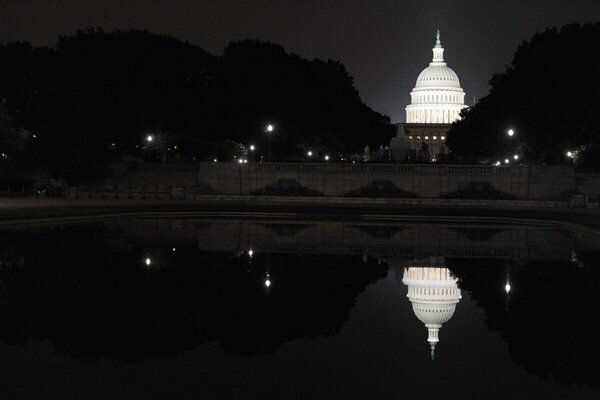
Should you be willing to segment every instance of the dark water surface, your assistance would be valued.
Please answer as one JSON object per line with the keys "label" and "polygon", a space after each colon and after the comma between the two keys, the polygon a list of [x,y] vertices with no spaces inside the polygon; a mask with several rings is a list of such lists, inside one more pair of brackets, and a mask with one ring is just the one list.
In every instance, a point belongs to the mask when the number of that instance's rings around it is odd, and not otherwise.
{"label": "dark water surface", "polygon": [[600,343],[595,325],[600,318],[600,240],[585,234],[538,227],[423,224],[377,224],[342,222],[315,222],[166,219],[140,219],[91,224],[0,230],[0,399],[274,398],[385,399],[411,398],[558,399],[600,399]]}

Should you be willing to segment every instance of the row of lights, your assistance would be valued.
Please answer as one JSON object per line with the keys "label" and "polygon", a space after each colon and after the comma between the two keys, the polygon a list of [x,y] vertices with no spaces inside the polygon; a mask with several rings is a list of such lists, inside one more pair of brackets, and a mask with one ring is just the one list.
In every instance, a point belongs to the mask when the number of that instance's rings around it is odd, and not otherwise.
{"label": "row of lights", "polygon": [[[505,158],[504,160],[504,164],[508,164],[510,163],[510,159],[509,158]],[[516,153],[514,156],[513,154],[513,158],[516,162],[519,158],[519,157]],[[500,161],[496,161],[495,166],[499,166],[503,163]]]}
{"label": "row of lights", "polygon": [[[424,136],[424,140],[429,140],[429,136]],[[417,140],[421,140],[421,136],[416,136]],[[432,138],[433,140],[437,140],[437,136],[433,136]],[[441,136],[440,138],[441,140],[445,140],[445,136]],[[409,139],[413,140],[413,136],[409,136]]]}

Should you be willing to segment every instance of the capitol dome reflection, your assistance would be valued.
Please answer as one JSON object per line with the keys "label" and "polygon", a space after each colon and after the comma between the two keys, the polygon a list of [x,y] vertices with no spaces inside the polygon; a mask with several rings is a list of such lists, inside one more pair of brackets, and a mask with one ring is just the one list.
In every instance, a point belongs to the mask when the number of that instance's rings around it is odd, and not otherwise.
{"label": "capitol dome reflection", "polygon": [[457,284],[457,280],[448,268],[441,266],[444,264],[430,263],[429,266],[412,266],[405,268],[402,281],[408,288],[407,296],[412,304],[413,310],[418,319],[423,323],[428,330],[428,336],[427,340],[431,349],[431,358],[434,359],[436,345],[439,341],[439,331],[444,323],[451,319],[461,298],[461,293]]}

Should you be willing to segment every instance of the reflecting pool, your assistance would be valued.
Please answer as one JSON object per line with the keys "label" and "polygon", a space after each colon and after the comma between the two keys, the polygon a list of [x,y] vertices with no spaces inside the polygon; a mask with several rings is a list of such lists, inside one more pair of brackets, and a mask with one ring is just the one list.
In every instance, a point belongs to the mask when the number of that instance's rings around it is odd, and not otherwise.
{"label": "reflecting pool", "polygon": [[594,324],[600,317],[600,239],[589,234],[534,226],[407,223],[329,222],[303,220],[163,219],[123,219],[90,224],[0,229],[0,399],[262,398],[284,399],[306,398],[395,399],[416,396],[420,398],[551,399],[600,399],[600,345]]}

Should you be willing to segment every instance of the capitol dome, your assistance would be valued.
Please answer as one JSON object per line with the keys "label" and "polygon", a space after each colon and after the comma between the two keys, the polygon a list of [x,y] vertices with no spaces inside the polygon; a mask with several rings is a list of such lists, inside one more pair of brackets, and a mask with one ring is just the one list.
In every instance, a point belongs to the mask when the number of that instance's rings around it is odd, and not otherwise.
{"label": "capitol dome", "polygon": [[459,79],[455,72],[446,64],[443,57],[444,49],[441,44],[439,29],[436,38],[436,43],[433,49],[433,58],[428,67],[419,74],[414,88],[411,93],[411,104],[406,107],[406,122],[422,124],[450,124],[460,118],[459,113],[465,107],[464,100],[465,94],[460,85]]}
{"label": "capitol dome", "polygon": [[446,66],[429,66],[420,73],[417,79],[415,89],[426,87],[441,87],[445,88],[452,87],[460,89],[462,91],[458,77],[452,69]]}
{"label": "capitol dome", "polygon": [[454,277],[448,268],[442,267],[410,267],[405,269],[402,281],[408,288],[408,292],[407,296],[412,304],[413,310],[418,319],[423,323],[428,330],[428,338],[427,340],[430,345],[432,360],[434,357],[435,348],[439,340],[439,331],[444,323],[451,319],[461,298],[461,293],[457,283],[457,278]]}

